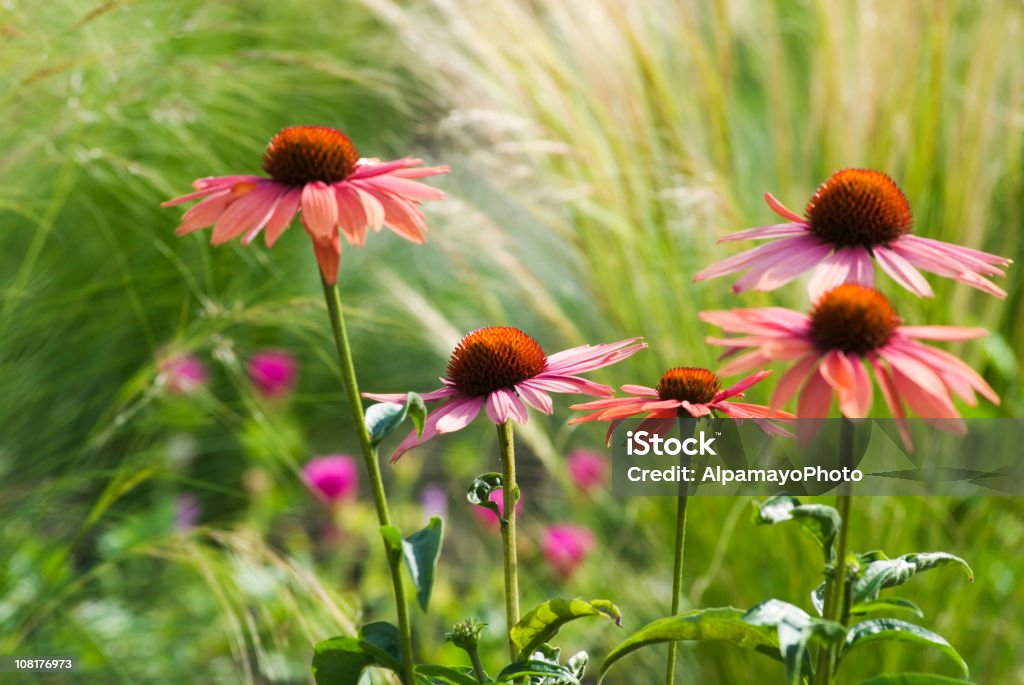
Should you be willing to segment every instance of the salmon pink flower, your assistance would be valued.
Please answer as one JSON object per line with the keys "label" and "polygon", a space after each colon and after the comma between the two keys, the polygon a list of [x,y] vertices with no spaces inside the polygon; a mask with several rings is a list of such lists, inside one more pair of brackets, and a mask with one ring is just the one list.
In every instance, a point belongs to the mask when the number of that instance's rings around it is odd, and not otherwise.
{"label": "salmon pink flower", "polygon": [[326,126],[295,126],[282,129],[269,143],[263,155],[263,168],[268,176],[240,175],[201,178],[192,183],[196,191],[162,203],[166,207],[198,199],[203,199],[186,213],[176,232],[181,236],[214,224],[211,243],[218,246],[240,236],[242,244],[247,245],[263,230],[266,246],[271,248],[301,210],[302,225],[311,238],[321,273],[328,285],[336,284],[341,248],[339,229],[350,245],[363,246],[369,227],[378,232],[385,225],[400,236],[415,243],[425,243],[427,227],[419,206],[422,201],[444,199],[445,193],[412,180],[449,172],[448,166],[422,167],[419,159],[409,157],[383,163],[375,159],[360,158],[351,140],[341,132]]}
{"label": "salmon pink flower", "polygon": [[768,406],[731,401],[742,396],[744,391],[770,375],[771,371],[760,371],[723,390],[718,376],[707,369],[691,367],[676,367],[666,371],[655,388],[638,385],[622,385],[621,390],[632,396],[599,400],[570,406],[571,409],[592,412],[570,420],[570,425],[591,421],[611,421],[606,437],[608,444],[614,432],[624,419],[644,415],[646,419],[640,429],[659,434],[666,434],[680,417],[704,418],[718,413],[734,419],[754,419],[766,432],[783,435],[788,433],[766,419],[771,418],[789,419],[794,417],[786,412],[772,411]]}
{"label": "salmon pink flower", "polygon": [[261,395],[269,399],[277,398],[289,394],[294,387],[298,376],[298,363],[294,355],[286,351],[278,350],[266,350],[254,355],[249,361],[247,368],[248,374],[251,381]]}
{"label": "salmon pink flower", "polygon": [[544,531],[543,550],[546,559],[553,572],[562,581],[569,581],[592,550],[595,544],[594,534],[586,527],[568,524],[550,526]]}
{"label": "salmon pink flower", "polygon": [[329,505],[336,505],[348,499],[356,497],[358,482],[358,467],[355,459],[351,456],[339,454],[317,457],[306,464],[302,472],[302,479],[317,498]]}
{"label": "salmon pink flower", "polygon": [[860,169],[844,169],[834,174],[819,187],[806,208],[806,219],[785,207],[770,194],[764,195],[769,207],[785,219],[785,223],[748,229],[722,238],[719,242],[768,239],[780,239],[735,255],[695,274],[694,281],[747,271],[733,286],[734,293],[750,289],[764,291],[774,290],[813,268],[808,288],[812,299],[842,283],[858,283],[869,287],[874,285],[873,260],[900,285],[921,297],[932,297],[933,291],[918,269],[954,279],[1001,298],[1007,293],[985,277],[1005,275],[1001,268],[1012,263],[1009,259],[961,246],[912,235],[913,219],[909,203],[897,184],[882,172]]}
{"label": "salmon pink flower", "polygon": [[709,338],[707,342],[728,347],[727,355],[744,352],[720,369],[724,375],[739,373],[775,361],[793,362],[793,366],[780,378],[771,402],[773,408],[784,406],[799,390],[797,418],[825,418],[836,395],[841,414],[849,418],[867,418],[872,405],[873,388],[864,364],[873,370],[883,397],[895,419],[905,418],[904,403],[921,418],[950,420],[943,424],[962,431],[963,424],[952,402],[951,392],[973,407],[976,403],[975,391],[998,405],[1000,399],[982,377],[954,355],[923,343],[918,340],[960,341],[988,335],[984,329],[952,326],[904,326],[889,301],[877,290],[854,284],[844,284],[824,293],[808,314],[777,307],[702,312],[699,318],[741,337]]}
{"label": "salmon pink flower", "polygon": [[606,458],[600,454],[585,450],[574,450],[568,455],[567,462],[570,475],[575,485],[584,492],[589,493],[599,489],[607,483],[610,469]]}
{"label": "salmon pink flower", "polygon": [[[534,339],[516,327],[494,326],[478,329],[468,334],[458,343],[448,363],[447,377],[441,378],[442,388],[422,395],[425,401],[447,400],[429,414],[419,438],[414,430],[403,440],[391,458],[393,463],[407,451],[441,434],[462,430],[484,409],[489,420],[500,425],[511,419],[519,423],[527,422],[526,404],[548,415],[554,411],[550,392],[611,396],[612,388],[582,378],[577,375],[616,363],[647,347],[638,337],[613,343],[576,347],[548,356]],[[404,403],[407,394],[385,394],[363,393],[364,397],[386,402]]]}

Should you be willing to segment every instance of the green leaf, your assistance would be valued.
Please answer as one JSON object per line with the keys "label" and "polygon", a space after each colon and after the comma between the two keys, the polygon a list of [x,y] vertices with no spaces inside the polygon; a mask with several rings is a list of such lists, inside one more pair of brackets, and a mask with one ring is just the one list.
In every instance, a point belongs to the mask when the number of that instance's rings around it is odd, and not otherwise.
{"label": "green leaf", "polygon": [[[481,475],[474,479],[467,493],[467,500],[471,503],[494,512],[494,513],[500,520],[504,521],[501,511],[496,503],[490,500],[490,496],[493,491],[503,488],[503,479],[502,474],[495,472],[490,472]],[[516,493],[516,499],[518,499],[518,493]]]}
{"label": "green leaf", "polygon": [[973,572],[968,564],[961,558],[951,554],[941,552],[909,554],[893,559],[879,559],[870,561],[860,569],[853,587],[853,600],[855,604],[876,599],[881,589],[903,584],[917,573],[941,566],[958,566],[962,568],[972,583],[974,579]]}
{"label": "green leaf", "polygon": [[903,673],[901,674],[888,674],[877,676],[866,681],[862,681],[859,685],[972,685],[969,681],[943,676],[933,674],[915,673]]}
{"label": "green leaf", "polygon": [[364,652],[360,639],[351,637],[335,637],[316,644],[311,670],[317,685],[333,685],[337,683],[356,683],[364,669],[374,664],[374,658]]}
{"label": "green leaf", "polygon": [[427,611],[435,575],[436,567],[440,554],[442,543],[444,525],[442,519],[438,517],[432,517],[428,526],[412,534],[402,544],[405,561],[414,585],[417,589],[417,600],[423,611]]}
{"label": "green leaf", "polygon": [[444,685],[478,685],[478,682],[471,668],[454,668],[437,665],[422,664],[416,666],[416,674],[427,677],[427,682],[434,683],[440,683]]}
{"label": "green leaf", "polygon": [[925,617],[922,610],[917,605],[910,601],[902,598],[881,598],[859,603],[852,606],[850,612],[851,616],[862,616],[876,613],[896,611],[900,611],[912,613],[921,618]]}
{"label": "green leaf", "polygon": [[941,636],[920,626],[896,619],[888,618],[881,618],[858,623],[851,628],[839,657],[844,657],[854,648],[860,645],[880,641],[902,641],[935,646],[957,663],[959,664],[965,676],[969,676],[969,669],[959,653]]}
{"label": "green leaf", "polygon": [[409,392],[404,403],[384,402],[375,404],[368,407],[365,413],[365,424],[370,436],[372,445],[376,446],[408,417],[414,425],[418,436],[421,435],[427,412],[424,401],[417,393]]}
{"label": "green leaf", "polygon": [[501,671],[497,677],[497,682],[511,682],[524,677],[535,677],[542,678],[545,685],[579,685],[579,680],[567,667],[541,660],[532,660],[518,661],[511,664]]}
{"label": "green leaf", "polygon": [[[789,685],[799,685],[807,653],[807,645],[812,641],[819,641],[827,644],[840,641],[846,634],[845,628],[840,624],[812,617],[799,607],[776,599],[771,599],[755,606],[743,616],[743,620],[751,625],[775,628],[786,675],[786,680]],[[810,672],[809,662],[806,671]]]}
{"label": "green leaf", "polygon": [[545,602],[527,613],[510,630],[510,638],[518,653],[529,657],[545,643],[551,640],[565,623],[585,616],[605,616],[621,627],[621,613],[614,604],[606,600],[594,600],[588,601],[577,599],[556,599]]}
{"label": "green leaf", "polygon": [[360,630],[360,635],[362,647],[365,652],[374,658],[376,664],[383,666],[397,672],[401,669],[402,656],[400,631],[395,625],[385,622],[375,622],[364,625]]}
{"label": "green leaf", "polygon": [[754,522],[758,524],[774,524],[792,520],[797,522],[816,540],[824,552],[826,564],[835,564],[835,550],[834,543],[841,521],[837,510],[829,506],[813,504],[803,505],[795,497],[780,495],[761,502],[753,502],[757,510],[754,516]]}
{"label": "green leaf", "polygon": [[659,619],[643,627],[618,645],[610,652],[602,664],[598,680],[603,680],[611,666],[627,655],[646,646],[674,641],[721,641],[731,643],[743,648],[754,649],[781,662],[776,631],[769,627],[756,626],[742,620],[744,612],[736,608],[727,607],[698,610],[675,616]]}

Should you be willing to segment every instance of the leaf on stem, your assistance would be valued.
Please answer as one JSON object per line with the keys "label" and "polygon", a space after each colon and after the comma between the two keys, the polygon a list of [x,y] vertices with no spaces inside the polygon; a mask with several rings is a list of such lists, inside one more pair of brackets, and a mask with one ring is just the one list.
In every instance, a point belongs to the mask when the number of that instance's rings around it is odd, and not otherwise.
{"label": "leaf on stem", "polygon": [[826,565],[835,565],[835,539],[841,524],[841,520],[837,510],[830,506],[813,504],[802,505],[797,498],[786,495],[778,495],[761,502],[753,502],[757,510],[754,515],[754,522],[758,524],[774,524],[794,520],[817,541],[825,556]]}
{"label": "leaf on stem", "polygon": [[786,675],[786,682],[790,685],[799,685],[803,671],[810,672],[807,654],[807,647],[810,642],[817,641],[826,644],[837,643],[845,636],[846,630],[841,624],[813,617],[794,605],[775,599],[771,599],[755,606],[743,616],[743,620],[752,625],[775,628]]}
{"label": "leaf on stem", "polygon": [[416,429],[418,436],[422,435],[423,426],[426,418],[427,410],[424,402],[421,396],[413,392],[408,392],[405,403],[383,402],[371,405],[365,411],[365,424],[370,436],[371,444],[375,447],[408,417]]}
{"label": "leaf on stem", "polygon": [[424,528],[412,534],[403,542],[402,547],[407,567],[413,583],[417,590],[417,600],[422,610],[426,612],[428,607],[435,575],[437,564],[441,551],[444,527],[443,520],[439,517],[432,517],[429,524]]}
{"label": "leaf on stem", "polygon": [[[492,511],[504,524],[505,520],[498,505],[490,499],[491,493],[504,487],[502,473],[490,472],[481,475],[474,479],[467,492],[467,500],[471,503]],[[518,488],[514,494],[515,501],[519,499]]]}
{"label": "leaf on stem", "polygon": [[577,599],[555,599],[547,601],[528,612],[510,630],[510,638],[519,654],[530,656],[545,643],[549,642],[566,622],[589,616],[605,616],[621,627],[621,613],[613,603],[600,599],[588,601]]}
{"label": "leaf on stem", "polygon": [[859,685],[972,685],[969,681],[934,674],[916,673],[904,673],[900,674],[886,674],[874,677],[866,681],[862,681]]}
{"label": "leaf on stem", "polygon": [[365,668],[372,666],[381,666],[397,673],[401,671],[400,635],[397,626],[384,622],[377,622],[361,627],[359,637],[340,636],[319,642],[315,647],[311,670],[317,685],[333,685],[337,683],[356,683]]}
{"label": "leaf on stem", "polygon": [[889,617],[860,622],[850,629],[839,658],[845,657],[854,647],[873,642],[884,641],[901,641],[934,646],[955,661],[961,668],[965,677],[969,676],[968,666],[958,652],[941,636],[920,626]]}

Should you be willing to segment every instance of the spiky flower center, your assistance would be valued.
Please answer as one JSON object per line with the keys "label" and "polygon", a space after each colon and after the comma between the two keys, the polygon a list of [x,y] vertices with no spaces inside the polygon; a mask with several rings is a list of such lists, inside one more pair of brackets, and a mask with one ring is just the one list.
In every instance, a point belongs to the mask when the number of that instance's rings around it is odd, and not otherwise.
{"label": "spiky flower center", "polygon": [[705,404],[709,402],[717,395],[721,388],[720,381],[717,375],[706,369],[693,367],[677,367],[668,370],[663,374],[656,388],[660,400],[670,400],[687,401],[691,403]]}
{"label": "spiky flower center", "polygon": [[886,344],[900,323],[894,309],[886,297],[876,290],[855,284],[843,284],[829,291],[820,298],[811,311],[811,336],[816,346],[822,351],[837,350],[861,356]]}
{"label": "spiky flower center", "polygon": [[877,171],[858,169],[845,169],[835,173],[818,188],[808,205],[806,211],[812,233],[838,247],[885,245],[912,231],[913,222],[912,212],[904,194],[890,177]]}
{"label": "spiky flower center", "polygon": [[538,375],[545,368],[546,358],[542,348],[534,339],[517,328],[504,326],[493,326],[479,329],[467,334],[458,344],[452,354],[447,367],[448,378],[453,382],[460,393],[472,396],[484,395],[499,389],[511,389],[518,383]]}
{"label": "spiky flower center", "polygon": [[352,173],[359,158],[356,148],[347,136],[333,128],[322,126],[293,126],[282,130],[270,141],[263,155],[263,168],[274,180],[286,185],[300,187],[315,180],[330,184],[343,180]]}

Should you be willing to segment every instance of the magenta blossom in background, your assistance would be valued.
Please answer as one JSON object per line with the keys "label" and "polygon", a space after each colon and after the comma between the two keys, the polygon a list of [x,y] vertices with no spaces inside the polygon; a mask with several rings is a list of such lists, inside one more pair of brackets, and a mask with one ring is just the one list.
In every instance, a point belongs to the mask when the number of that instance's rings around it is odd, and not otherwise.
{"label": "magenta blossom in background", "polygon": [[545,530],[543,542],[543,552],[548,563],[555,575],[562,581],[568,581],[576,572],[595,545],[595,539],[593,533],[586,527],[568,524],[550,526]]}
{"label": "magenta blossom in background", "polygon": [[208,377],[206,366],[195,356],[188,354],[176,354],[163,360],[160,365],[161,374],[168,392],[175,395],[191,394],[204,386]]}
{"label": "magenta blossom in background", "polygon": [[606,458],[600,454],[585,450],[574,450],[568,455],[567,462],[569,472],[575,485],[584,492],[590,493],[601,488],[607,483],[610,469]]}
{"label": "magenta blossom in background", "polygon": [[[550,392],[583,394],[604,397],[612,395],[612,388],[582,378],[577,375],[616,363],[647,347],[638,337],[607,344],[579,346],[548,356],[534,339],[516,327],[494,326],[478,329],[468,334],[458,343],[448,363],[447,377],[441,378],[442,388],[422,395],[425,401],[446,400],[443,404],[429,413],[420,437],[414,429],[401,443],[390,459],[393,463],[406,452],[441,434],[454,432],[466,427],[483,409],[490,421],[500,425],[511,419],[521,424],[527,421],[527,405],[549,415],[554,410]],[[407,394],[362,393],[364,397],[386,402],[404,403]]]}
{"label": "magenta blossom in background", "polygon": [[180,531],[186,531],[195,527],[198,522],[201,512],[201,508],[198,499],[194,494],[187,492],[183,492],[178,495],[175,500],[175,530]]}
{"label": "magenta blossom in background", "polygon": [[358,465],[356,460],[351,456],[341,454],[318,457],[307,463],[302,472],[302,479],[314,494],[325,503],[333,505],[355,497],[358,485]]}
{"label": "magenta blossom in background", "polygon": [[448,498],[445,489],[437,485],[428,485],[424,489],[421,495],[421,504],[427,517],[445,517],[448,507]]}
{"label": "magenta blossom in background", "polygon": [[293,390],[298,378],[298,363],[293,354],[283,350],[267,350],[255,354],[249,361],[247,367],[249,378],[260,394],[269,399],[279,398],[288,394]]}
{"label": "magenta blossom in background", "polygon": [[[500,526],[500,521],[493,511],[474,505],[473,510],[479,522],[489,528],[497,530]],[[503,489],[496,489],[491,492],[489,496],[490,501],[495,503],[502,516],[504,516]],[[516,517],[519,518],[522,508],[522,494],[515,505]]]}

